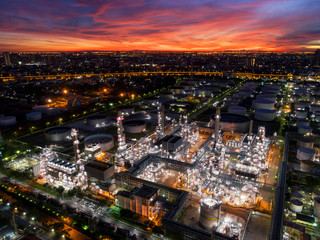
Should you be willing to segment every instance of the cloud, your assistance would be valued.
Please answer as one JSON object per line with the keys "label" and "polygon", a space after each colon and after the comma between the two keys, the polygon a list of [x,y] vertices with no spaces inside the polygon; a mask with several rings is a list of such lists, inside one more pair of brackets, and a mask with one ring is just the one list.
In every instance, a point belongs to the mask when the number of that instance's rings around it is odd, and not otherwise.
{"label": "cloud", "polygon": [[[28,49],[33,50],[129,50],[134,49],[157,50],[216,50],[239,49],[290,50],[306,49],[309,45],[314,47],[320,37],[320,31],[319,18],[320,6],[316,5],[310,6],[314,0],[264,0],[260,1],[252,0],[174,0],[137,0],[133,1],[121,0],[60,0],[52,1],[32,0],[26,1],[20,0],[0,1],[0,50],[7,51],[15,51]],[[20,42],[13,37],[20,35]]]}

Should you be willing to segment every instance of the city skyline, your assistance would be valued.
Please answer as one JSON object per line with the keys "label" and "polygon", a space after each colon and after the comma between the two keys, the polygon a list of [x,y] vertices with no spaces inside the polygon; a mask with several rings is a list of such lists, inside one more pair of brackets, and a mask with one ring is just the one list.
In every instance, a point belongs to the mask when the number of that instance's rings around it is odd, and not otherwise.
{"label": "city skyline", "polygon": [[304,1],[300,0],[294,1],[208,1],[137,1],[129,3],[125,1],[65,1],[45,2],[36,0],[27,2],[21,1],[0,2],[0,51],[125,51],[138,49],[143,50],[168,51],[213,51],[236,50],[287,51],[314,51],[320,47],[319,5],[312,6],[313,0]]}

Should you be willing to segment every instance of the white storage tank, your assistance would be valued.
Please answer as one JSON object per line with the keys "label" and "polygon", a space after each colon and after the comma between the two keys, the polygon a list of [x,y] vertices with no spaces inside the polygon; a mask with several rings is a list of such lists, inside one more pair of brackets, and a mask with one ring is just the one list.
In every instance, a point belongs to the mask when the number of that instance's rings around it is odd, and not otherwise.
{"label": "white storage tank", "polygon": [[128,133],[140,133],[146,130],[146,122],[141,120],[128,120],[123,122],[124,131]]}
{"label": "white storage tank", "polygon": [[276,96],[271,94],[259,94],[261,95],[257,95],[256,98],[256,99],[261,100],[268,100],[274,102],[276,101]]}
{"label": "white storage tank", "polygon": [[320,218],[320,197],[316,197],[314,200],[314,214],[319,220]]}
{"label": "white storage tank", "polygon": [[291,187],[291,192],[297,192],[301,194],[303,193],[303,189],[299,186],[296,185]]}
{"label": "white storage tank", "polygon": [[209,230],[212,230],[213,227],[216,227],[219,221],[221,210],[221,201],[211,198],[200,199],[200,211],[199,224],[203,227]]}
{"label": "white storage tank", "polygon": [[310,124],[310,122],[308,120],[304,119],[300,119],[297,121],[297,125],[300,126],[309,126]]}
{"label": "white storage tank", "polygon": [[0,125],[3,126],[8,126],[15,125],[16,123],[16,117],[14,116],[2,116],[0,119]]}
{"label": "white storage tank", "polygon": [[300,147],[299,149],[298,147],[297,154],[297,159],[300,160],[311,160],[311,162],[314,158],[315,154],[315,150],[310,148],[306,148]]}
{"label": "white storage tank", "polygon": [[302,201],[303,197],[303,195],[301,193],[297,192],[293,192],[292,191],[290,200],[298,199],[298,200]]}
{"label": "white storage tank", "polygon": [[312,104],[310,110],[312,112],[320,111],[320,105]]}
{"label": "white storage tank", "polygon": [[270,121],[274,120],[275,115],[275,111],[274,110],[264,109],[257,109],[255,112],[255,119],[261,121]]}
{"label": "white storage tank", "polygon": [[298,126],[298,133],[301,134],[305,135],[306,134],[312,134],[312,128],[308,126]]}
{"label": "white storage tank", "polygon": [[235,100],[225,100],[224,103],[225,106],[233,106],[239,104],[239,101]]}
{"label": "white storage tank", "polygon": [[295,117],[298,119],[306,119],[308,112],[305,110],[295,110]]}
{"label": "white storage tank", "polygon": [[303,204],[300,200],[296,199],[294,199],[290,201],[290,209],[295,212],[300,213],[302,212],[303,208]]}
{"label": "white storage tank", "polygon": [[246,113],[246,108],[241,106],[229,106],[228,109],[228,113],[241,115],[245,115]]}
{"label": "white storage tank", "polygon": [[60,114],[60,109],[58,108],[49,108],[46,113],[48,116],[55,116]]}
{"label": "white storage tank", "polygon": [[173,93],[169,91],[165,92],[161,92],[159,95],[161,99],[173,99]]}
{"label": "white storage tank", "polygon": [[304,160],[300,161],[300,171],[304,172],[308,172],[309,173],[313,172],[314,169],[316,164],[315,163],[315,162],[308,160]]}
{"label": "white storage tank", "polygon": [[101,149],[101,151],[107,151],[113,148],[114,146],[114,140],[112,136],[113,135],[105,134],[94,134],[96,135],[92,135],[85,137],[84,142],[84,143],[86,147],[89,146],[98,145]]}
{"label": "white storage tank", "polygon": [[259,100],[257,99],[252,101],[252,108],[255,109],[266,109],[273,110],[274,108],[274,102],[267,100]]}
{"label": "white storage tank", "polygon": [[316,189],[314,191],[313,189],[312,195],[312,199],[317,198],[315,197],[320,197],[320,191]]}
{"label": "white storage tank", "polygon": [[40,105],[32,107],[32,111],[37,112],[46,113],[47,111],[50,107],[46,105]]}
{"label": "white storage tank", "polygon": [[313,138],[301,137],[303,138],[299,138],[297,141],[297,145],[298,149],[299,147],[310,148],[312,149],[314,146],[314,140]]}
{"label": "white storage tank", "polygon": [[41,120],[42,116],[41,112],[33,112],[26,114],[26,119],[29,121],[36,121]]}

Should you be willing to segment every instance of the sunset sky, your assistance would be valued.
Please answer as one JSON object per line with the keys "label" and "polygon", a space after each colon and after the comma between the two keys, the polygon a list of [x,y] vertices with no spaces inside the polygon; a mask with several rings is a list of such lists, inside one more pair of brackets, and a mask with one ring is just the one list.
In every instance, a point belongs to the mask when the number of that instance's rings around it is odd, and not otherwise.
{"label": "sunset sky", "polygon": [[62,51],[85,50],[211,50],[266,50],[313,51],[320,47],[320,0],[265,0],[261,1],[241,0],[119,0],[115,1],[101,0],[1,0],[0,5],[0,51]]}

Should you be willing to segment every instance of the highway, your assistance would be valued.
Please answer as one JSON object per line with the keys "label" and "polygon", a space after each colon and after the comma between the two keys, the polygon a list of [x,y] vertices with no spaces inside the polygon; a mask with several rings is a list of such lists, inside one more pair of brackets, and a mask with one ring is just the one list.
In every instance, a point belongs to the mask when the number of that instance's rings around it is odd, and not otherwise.
{"label": "highway", "polygon": [[[223,76],[223,72],[204,72],[182,71],[168,71],[164,72],[160,71],[158,72],[124,72],[118,73],[120,72],[112,73],[93,73],[71,74],[44,75],[36,75],[14,76],[10,76],[0,77],[0,80],[3,80],[3,82],[9,81],[13,81],[21,79],[31,80],[36,79],[65,79],[67,80],[79,77],[84,77],[99,76],[107,78],[110,77],[121,77],[144,76],[170,75],[181,76],[185,75],[206,76]],[[276,78],[282,78],[287,79],[298,78],[304,80],[309,80],[310,77],[313,80],[320,80],[320,76],[306,76],[287,74],[262,74],[242,72],[238,72],[234,73],[234,77],[245,78],[258,79],[262,78],[266,78],[266,77],[271,79]]]}

